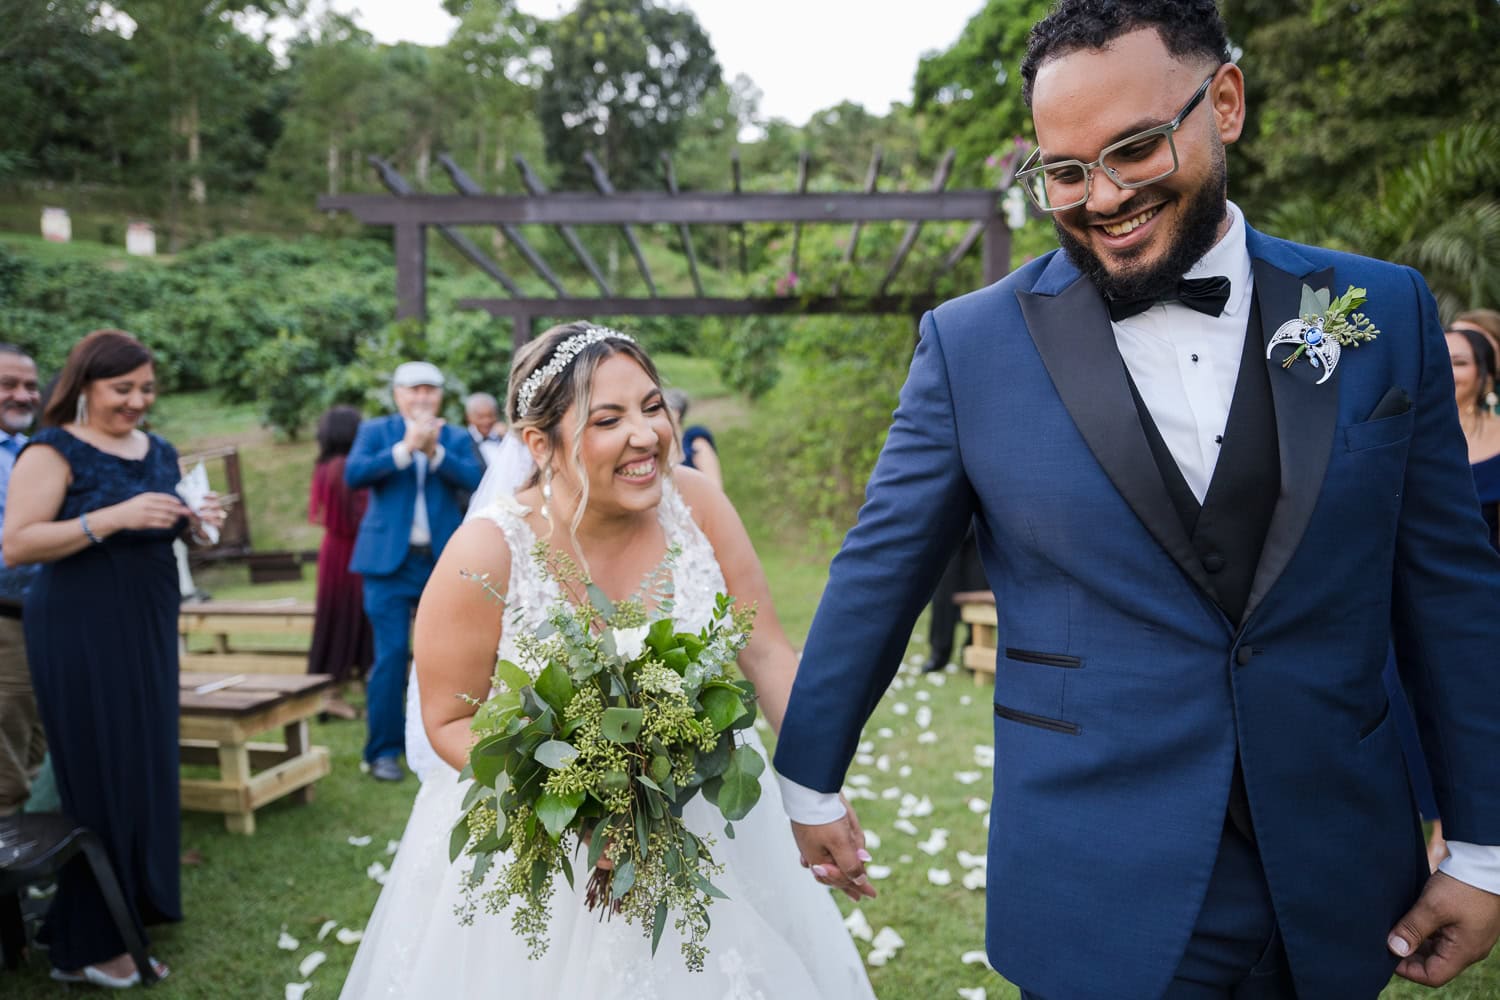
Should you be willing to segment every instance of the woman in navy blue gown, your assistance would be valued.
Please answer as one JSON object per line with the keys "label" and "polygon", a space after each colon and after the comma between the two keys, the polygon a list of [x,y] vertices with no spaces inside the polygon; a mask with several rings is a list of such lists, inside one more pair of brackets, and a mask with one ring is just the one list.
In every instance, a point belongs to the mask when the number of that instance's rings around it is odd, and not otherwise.
{"label": "woman in navy blue gown", "polygon": [[[43,426],[17,460],[7,505],[3,549],[7,563],[42,563],[24,606],[23,619],[34,685],[65,812],[101,836],[142,939],[145,925],[180,920],[178,752],[178,585],[171,541],[197,520],[173,491],[181,473],[173,446],[137,428],[156,398],[152,355],[137,339],[118,331],[95,331],[73,348],[43,416]],[[139,982],[139,975],[85,865],[65,867],[44,931],[56,980],[120,987]],[[215,501],[201,512],[207,524],[223,520]]]}

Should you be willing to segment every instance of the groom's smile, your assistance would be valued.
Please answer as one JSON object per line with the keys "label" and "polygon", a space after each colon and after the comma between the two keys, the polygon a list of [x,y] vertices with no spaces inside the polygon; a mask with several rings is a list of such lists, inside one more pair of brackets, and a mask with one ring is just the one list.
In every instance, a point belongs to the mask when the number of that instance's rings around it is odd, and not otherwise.
{"label": "groom's smile", "polygon": [[[1145,297],[1171,287],[1222,235],[1227,224],[1223,146],[1239,137],[1243,103],[1237,70],[1221,68],[1217,73],[1200,58],[1172,57],[1156,30],[1146,29],[1125,34],[1101,49],[1079,49],[1046,61],[1037,71],[1032,109],[1044,163],[1072,158],[1092,165],[1106,148],[1178,120],[1178,127],[1158,144],[1168,174],[1142,187],[1122,187],[1103,166],[1090,169],[1086,202],[1052,214],[1062,248],[1107,297]],[[1132,146],[1111,154],[1110,165],[1128,169]],[[1202,100],[1183,107],[1206,78],[1210,81]]]}

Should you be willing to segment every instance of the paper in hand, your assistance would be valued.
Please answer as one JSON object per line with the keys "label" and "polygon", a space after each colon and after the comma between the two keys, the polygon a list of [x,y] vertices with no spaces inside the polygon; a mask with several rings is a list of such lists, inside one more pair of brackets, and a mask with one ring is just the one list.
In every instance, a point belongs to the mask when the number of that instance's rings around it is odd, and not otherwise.
{"label": "paper in hand", "polygon": [[[196,514],[201,512],[207,497],[211,490],[205,466],[200,462],[182,478],[176,486],[176,492],[188,507]],[[220,537],[219,526],[206,524],[201,525],[202,534],[206,537],[210,544],[217,544]]]}

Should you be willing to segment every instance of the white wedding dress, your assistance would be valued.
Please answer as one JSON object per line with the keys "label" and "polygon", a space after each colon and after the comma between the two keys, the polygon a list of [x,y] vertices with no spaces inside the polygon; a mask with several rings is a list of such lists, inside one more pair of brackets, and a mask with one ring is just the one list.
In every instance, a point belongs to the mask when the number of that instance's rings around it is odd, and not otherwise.
{"label": "white wedding dress", "polygon": [[[449,834],[468,783],[440,759],[422,784],[388,880],[370,920],[342,994],[346,1000],[373,998],[493,998],[621,1000],[839,1000],[874,997],[862,964],[831,895],[802,868],[770,768],[762,775],[760,802],[727,839],[719,810],[698,798],[685,807],[684,820],[695,833],[714,838],[713,855],[726,869],[714,881],[730,898],[712,903],[704,972],[688,972],[670,920],[654,958],[644,929],[621,919],[602,920],[583,905],[584,876],[579,875],[575,892],[559,876],[552,901],[547,954],[531,960],[525,941],[512,931],[510,910],[488,915],[481,903],[471,925],[461,924],[455,912],[463,899],[462,883],[474,863],[466,855],[449,864]],[[709,622],[716,594],[727,589],[713,550],[669,480],[657,515],[669,542],[682,549],[674,570],[675,613],[684,628],[697,630]],[[481,514],[500,526],[511,552],[510,603],[498,655],[516,662],[512,623],[517,610],[528,628],[539,624],[558,596],[556,583],[542,576],[530,556],[535,540],[518,502],[508,498],[489,504]],[[755,729],[746,729],[745,740],[765,753]],[[485,882],[492,885],[498,862]]]}

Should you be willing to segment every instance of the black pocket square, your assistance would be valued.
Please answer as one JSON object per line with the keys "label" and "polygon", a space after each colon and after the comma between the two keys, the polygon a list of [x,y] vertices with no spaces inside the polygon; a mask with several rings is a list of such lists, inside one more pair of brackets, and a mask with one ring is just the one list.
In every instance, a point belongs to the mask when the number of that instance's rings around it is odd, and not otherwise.
{"label": "black pocket square", "polygon": [[1368,418],[1371,421],[1396,416],[1404,413],[1411,409],[1411,399],[1405,390],[1399,386],[1392,386],[1382,397]]}

